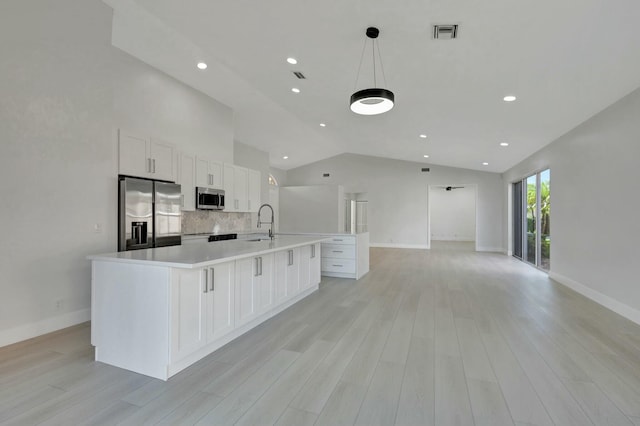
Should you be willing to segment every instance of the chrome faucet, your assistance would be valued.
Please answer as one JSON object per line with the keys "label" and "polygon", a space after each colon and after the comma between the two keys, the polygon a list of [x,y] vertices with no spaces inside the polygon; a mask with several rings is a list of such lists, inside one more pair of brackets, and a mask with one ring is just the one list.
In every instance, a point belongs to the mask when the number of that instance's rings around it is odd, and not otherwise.
{"label": "chrome faucet", "polygon": [[[272,241],[274,238],[273,232],[274,222],[274,212],[273,207],[269,204],[262,204],[259,209],[258,212],[258,216],[257,227],[260,228],[262,223],[263,224],[270,224],[270,227],[268,235]],[[261,222],[260,218],[261,212],[261,211],[263,207],[269,207],[271,210],[272,215],[271,217],[271,221],[269,222]]]}

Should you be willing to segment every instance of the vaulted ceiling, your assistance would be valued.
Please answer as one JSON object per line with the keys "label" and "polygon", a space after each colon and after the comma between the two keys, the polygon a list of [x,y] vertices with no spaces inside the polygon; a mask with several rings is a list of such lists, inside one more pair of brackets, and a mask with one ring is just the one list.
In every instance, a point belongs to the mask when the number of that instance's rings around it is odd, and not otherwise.
{"label": "vaulted ceiling", "polygon": [[[327,0],[323,1],[283,0],[262,1],[236,0],[104,0],[115,8],[113,44],[230,106],[235,112],[237,140],[269,152],[272,166],[288,169],[344,152],[348,152],[473,169],[502,172],[640,86],[640,30],[640,3],[636,0],[490,0],[485,2],[465,0]],[[390,112],[377,116],[359,116],[349,111],[349,94],[370,82],[371,56],[365,57],[357,88],[356,79],[367,26],[380,28],[379,44],[388,88],[396,93],[396,105]],[[432,24],[459,24],[458,40],[433,40]],[[199,60],[210,64],[204,72],[195,67]],[[299,81],[291,71],[302,71],[307,78]],[[503,102],[505,95],[516,95],[516,102]],[[296,66],[286,63],[288,56],[299,60]]]}

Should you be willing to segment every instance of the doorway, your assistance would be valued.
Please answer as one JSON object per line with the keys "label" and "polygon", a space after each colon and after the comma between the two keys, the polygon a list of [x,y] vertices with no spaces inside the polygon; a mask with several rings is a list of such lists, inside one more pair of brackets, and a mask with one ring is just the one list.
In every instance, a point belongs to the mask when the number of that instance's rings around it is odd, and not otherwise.
{"label": "doorway", "polygon": [[512,237],[513,256],[542,269],[546,271],[550,270],[550,256],[551,246],[550,223],[550,169],[545,169],[512,184],[512,216],[513,220]]}
{"label": "doorway", "polygon": [[429,219],[428,230],[428,244],[430,248],[434,247],[445,248],[458,247],[469,250],[477,250],[477,185],[473,184],[450,185],[429,185],[428,204],[428,215]]}

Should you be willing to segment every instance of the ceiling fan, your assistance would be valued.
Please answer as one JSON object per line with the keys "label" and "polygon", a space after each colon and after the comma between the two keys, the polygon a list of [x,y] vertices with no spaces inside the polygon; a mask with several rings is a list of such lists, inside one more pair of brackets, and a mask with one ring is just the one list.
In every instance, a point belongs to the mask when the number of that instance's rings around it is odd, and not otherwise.
{"label": "ceiling fan", "polygon": [[442,186],[439,188],[445,189],[447,191],[452,191],[454,189],[461,189],[466,188],[463,186]]}

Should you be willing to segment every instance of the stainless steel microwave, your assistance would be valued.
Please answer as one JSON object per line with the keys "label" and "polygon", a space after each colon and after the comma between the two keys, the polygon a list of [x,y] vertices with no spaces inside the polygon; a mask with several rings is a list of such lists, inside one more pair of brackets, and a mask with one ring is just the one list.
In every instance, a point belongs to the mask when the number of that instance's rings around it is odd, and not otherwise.
{"label": "stainless steel microwave", "polygon": [[196,208],[202,210],[224,210],[225,204],[225,190],[214,189],[202,187],[196,187]]}

